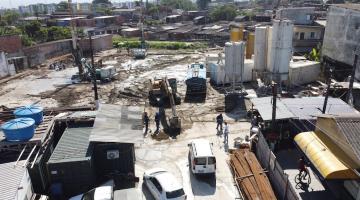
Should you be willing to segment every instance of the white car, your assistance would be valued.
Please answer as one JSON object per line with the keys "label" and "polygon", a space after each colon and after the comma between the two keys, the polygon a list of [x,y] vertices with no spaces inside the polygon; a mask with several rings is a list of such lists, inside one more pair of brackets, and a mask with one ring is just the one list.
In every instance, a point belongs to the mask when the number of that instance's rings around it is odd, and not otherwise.
{"label": "white car", "polygon": [[102,185],[87,192],[70,198],[69,200],[113,200],[113,191],[114,181],[112,180],[110,180],[108,181]]}
{"label": "white car", "polygon": [[143,178],[144,182],[156,200],[186,200],[187,196],[185,194],[182,186],[176,179],[172,174],[164,169],[159,168],[156,168],[145,171]]}
{"label": "white car", "polygon": [[189,151],[190,167],[193,174],[206,174],[215,175],[216,171],[216,159],[212,149],[212,145],[208,140],[202,139],[196,139],[191,142],[192,143],[188,144],[189,147]]}

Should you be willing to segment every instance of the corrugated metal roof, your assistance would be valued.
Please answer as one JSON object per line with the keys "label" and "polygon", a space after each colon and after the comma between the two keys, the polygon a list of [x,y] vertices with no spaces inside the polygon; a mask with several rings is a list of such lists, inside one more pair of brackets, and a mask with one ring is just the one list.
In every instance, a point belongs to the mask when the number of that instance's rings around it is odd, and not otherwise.
{"label": "corrugated metal roof", "polygon": [[[268,121],[272,119],[272,97],[264,97],[260,98],[255,98],[251,99],[251,101],[254,105],[254,108],[258,110],[261,116],[264,121]],[[281,99],[277,99],[276,112],[276,119],[284,119],[295,118],[295,115],[289,111],[287,107],[279,100]]]}
{"label": "corrugated metal roof", "polygon": [[143,143],[143,127],[142,118],[143,110],[141,107],[129,106],[114,105],[106,104],[101,104],[95,119],[94,126],[90,138],[90,142],[107,142],[130,143]]}
{"label": "corrugated metal roof", "polygon": [[14,200],[16,196],[22,179],[26,170],[27,170],[26,167],[22,167],[25,161],[19,161],[16,167],[14,166],[15,162],[11,162],[2,164],[0,164],[0,199],[3,200]]}
{"label": "corrugated metal roof", "polygon": [[[300,119],[315,119],[317,116],[322,114],[322,110],[324,102],[324,97],[305,97],[301,98],[287,98],[281,99],[281,100],[289,110],[291,112],[297,117]],[[340,99],[338,98],[333,98],[329,97],[325,114],[351,114],[358,113],[356,110]]]}
{"label": "corrugated metal roof", "polygon": [[[301,98],[283,98],[277,99],[277,104],[276,119],[288,119],[292,118],[301,119],[314,119],[318,116],[322,114],[322,110],[324,101],[324,97],[305,97]],[[329,98],[326,111],[326,114],[355,114],[359,112],[350,106],[340,99],[338,98]],[[262,98],[255,98],[251,100],[255,107],[259,112],[264,121],[271,120],[272,112],[272,97],[264,97]]]}
{"label": "corrugated metal roof", "polygon": [[89,139],[89,137],[91,133],[92,128],[87,127],[83,127],[81,128],[67,128],[63,134],[49,160],[48,163],[63,162],[67,162],[72,160],[83,159],[87,157],[90,157],[91,151],[89,144],[90,144]]}
{"label": "corrugated metal roof", "polygon": [[348,144],[351,146],[356,156],[360,159],[360,117],[358,114],[357,117],[353,116],[345,116],[335,117],[335,120],[339,129],[346,139]]}

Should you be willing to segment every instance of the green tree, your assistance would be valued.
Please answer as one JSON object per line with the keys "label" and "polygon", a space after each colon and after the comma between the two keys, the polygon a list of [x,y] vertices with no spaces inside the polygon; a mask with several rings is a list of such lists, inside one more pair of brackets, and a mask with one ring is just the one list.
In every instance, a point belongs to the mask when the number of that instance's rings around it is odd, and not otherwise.
{"label": "green tree", "polygon": [[63,27],[53,26],[49,28],[48,29],[48,41],[52,41],[64,39],[71,38],[71,32],[69,28]]}
{"label": "green tree", "polygon": [[30,46],[34,44],[34,43],[31,38],[26,35],[22,35],[21,37],[22,43],[24,46]]}
{"label": "green tree", "polygon": [[93,0],[92,3],[93,4],[104,4],[111,5],[112,3],[108,0]]}
{"label": "green tree", "polygon": [[211,11],[210,14],[211,19],[214,21],[226,20],[229,21],[233,20],[236,17],[237,13],[237,9],[232,6],[228,5],[225,5],[218,7]]}
{"label": "green tree", "polygon": [[175,9],[182,9],[188,11],[188,10],[192,10],[196,9],[196,5],[190,0],[161,0],[161,5],[169,7]]}
{"label": "green tree", "polygon": [[61,2],[57,4],[56,9],[56,11],[65,12],[63,11],[68,11],[69,10],[69,6],[68,2],[64,1],[61,1]]}
{"label": "green tree", "polygon": [[212,1],[210,0],[197,0],[196,3],[199,10],[204,10],[208,8],[208,4]]}
{"label": "green tree", "polygon": [[19,28],[4,26],[2,27],[0,27],[0,35],[20,35],[22,32]]}
{"label": "green tree", "polygon": [[6,11],[5,12],[2,18],[3,18],[3,19],[7,24],[8,25],[14,25],[20,17],[20,14],[14,11],[8,10]]}
{"label": "green tree", "polygon": [[24,31],[29,37],[33,38],[37,37],[36,36],[39,32],[41,28],[41,23],[38,21],[33,21],[27,24],[26,23],[24,27]]}

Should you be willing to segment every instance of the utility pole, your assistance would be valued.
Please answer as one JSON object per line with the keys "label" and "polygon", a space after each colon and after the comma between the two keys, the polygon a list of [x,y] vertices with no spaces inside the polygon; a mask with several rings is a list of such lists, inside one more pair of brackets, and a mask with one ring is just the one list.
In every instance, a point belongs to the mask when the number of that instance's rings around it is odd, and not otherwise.
{"label": "utility pole", "polygon": [[277,93],[277,84],[278,83],[274,82],[272,84],[272,92],[273,96],[272,103],[272,121],[271,125],[273,132],[275,129],[276,113],[276,109]]}
{"label": "utility pole", "polygon": [[92,77],[93,81],[94,93],[96,109],[98,109],[99,105],[97,86],[96,73],[96,71],[94,61],[93,49],[92,42],[92,32],[89,32],[89,43],[90,47],[91,63],[92,67],[91,68]]}
{"label": "utility pole", "polygon": [[355,54],[354,61],[351,75],[350,79],[348,92],[347,97],[347,99],[346,100],[349,105],[353,106],[353,87],[355,76],[357,65],[358,57],[358,53],[359,53],[357,49],[355,52]]}
{"label": "utility pole", "polygon": [[328,74],[327,83],[327,87],[325,97],[323,106],[322,113],[325,114],[328,100],[328,98],[330,90],[331,80],[332,74],[332,70],[329,65],[330,64],[326,64],[326,68],[328,68]]}

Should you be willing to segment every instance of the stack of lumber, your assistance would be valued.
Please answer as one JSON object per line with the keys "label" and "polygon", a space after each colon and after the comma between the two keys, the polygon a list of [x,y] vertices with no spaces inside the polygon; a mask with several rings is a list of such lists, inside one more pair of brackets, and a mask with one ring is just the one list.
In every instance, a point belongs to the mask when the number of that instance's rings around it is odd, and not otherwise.
{"label": "stack of lumber", "polygon": [[251,200],[273,200],[277,199],[271,186],[265,171],[263,170],[256,157],[255,154],[248,149],[241,149],[233,151],[230,155],[230,164],[234,173],[235,178],[237,185],[246,199]]}

